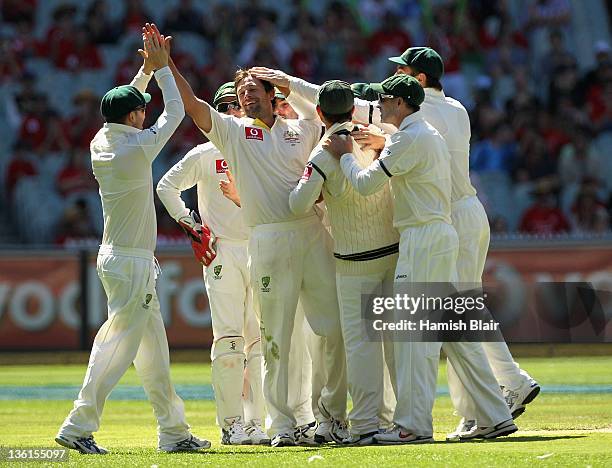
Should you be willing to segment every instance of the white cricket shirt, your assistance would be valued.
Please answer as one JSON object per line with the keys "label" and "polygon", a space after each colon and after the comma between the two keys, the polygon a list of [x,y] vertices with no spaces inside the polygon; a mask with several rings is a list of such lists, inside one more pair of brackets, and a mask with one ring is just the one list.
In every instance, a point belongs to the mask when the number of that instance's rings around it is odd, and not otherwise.
{"label": "white cricket shirt", "polygon": [[[157,230],[151,164],[180,123],[184,116],[184,107],[172,73],[167,66],[155,72],[155,77],[162,91],[165,107],[163,112],[152,127],[142,130],[122,124],[105,123],[95,136],[90,145],[93,172],[99,184],[99,191],[102,203],[104,222],[102,244],[120,247],[145,249],[153,252],[156,245]],[[151,76],[143,73],[141,69],[131,84],[144,92]]]}
{"label": "white cricket shirt", "polygon": [[220,239],[239,240],[248,240],[249,232],[243,218],[242,210],[224,196],[219,187],[219,182],[226,179],[225,173],[228,166],[220,151],[210,142],[196,146],[190,151],[163,176],[157,186],[157,194],[171,216],[178,221],[181,217],[189,215],[190,211],[186,206],[180,195],[182,191],[186,190],[197,184],[198,204],[198,210],[203,223],[207,224],[215,235]]}
{"label": "white cricket shirt", "polygon": [[355,189],[363,195],[368,195],[384,189],[390,177],[394,212],[393,225],[400,230],[406,227],[422,225],[437,221],[451,223],[450,211],[451,207],[451,191],[450,156],[445,142],[441,135],[416,112],[403,120],[398,131],[389,137],[380,157],[365,169],[361,168],[352,154],[344,154],[340,161],[341,168]]}
{"label": "white cricket shirt", "polygon": [[[320,142],[312,152],[300,182],[291,193],[289,202],[292,210],[295,214],[303,213],[311,208],[322,192],[328,212],[334,244],[334,253],[336,257],[357,260],[375,259],[396,252],[399,234],[393,226],[392,200],[388,182],[379,192],[365,197],[356,192],[347,180],[340,167],[339,162],[323,149]],[[355,143],[353,147],[353,153],[361,169],[373,162],[375,151],[364,151]],[[351,122],[332,125],[325,133],[321,141],[341,130],[352,131],[355,125]]]}
{"label": "white cricket shirt", "polygon": [[446,142],[451,158],[452,194],[451,199],[452,203],[476,195],[476,191],[471,183],[469,173],[469,152],[471,132],[469,117],[467,111],[459,101],[445,96],[444,92],[431,88],[424,88],[425,98],[420,110],[421,116],[440,133]]}
{"label": "white cricket shirt", "polygon": [[237,188],[240,194],[242,208],[247,226],[252,227],[257,225],[298,220],[315,214],[314,208],[301,215],[295,215],[289,208],[289,194],[299,181],[311,151],[317,144],[321,135],[321,124],[313,120],[290,120],[276,118],[271,128],[258,119],[244,118],[240,119],[222,114],[211,108],[212,129],[206,135],[224,156],[235,177]]}

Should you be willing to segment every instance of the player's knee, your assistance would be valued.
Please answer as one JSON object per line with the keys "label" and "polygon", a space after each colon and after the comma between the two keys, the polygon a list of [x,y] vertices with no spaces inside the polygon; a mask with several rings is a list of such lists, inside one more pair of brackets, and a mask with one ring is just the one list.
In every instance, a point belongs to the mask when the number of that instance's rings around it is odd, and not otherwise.
{"label": "player's knee", "polygon": [[225,357],[236,357],[240,356],[243,360],[245,358],[244,349],[245,345],[243,336],[230,336],[228,337],[223,337],[215,341],[212,346],[211,357],[213,362],[217,359]]}

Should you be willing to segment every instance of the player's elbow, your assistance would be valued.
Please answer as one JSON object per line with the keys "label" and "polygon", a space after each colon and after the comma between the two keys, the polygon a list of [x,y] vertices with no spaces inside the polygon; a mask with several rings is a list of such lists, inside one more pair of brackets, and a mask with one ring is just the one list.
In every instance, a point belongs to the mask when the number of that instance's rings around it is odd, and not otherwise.
{"label": "player's elbow", "polygon": [[289,206],[292,214],[298,216],[303,215],[307,213],[310,207],[306,205],[298,199],[294,192],[291,192],[289,199]]}

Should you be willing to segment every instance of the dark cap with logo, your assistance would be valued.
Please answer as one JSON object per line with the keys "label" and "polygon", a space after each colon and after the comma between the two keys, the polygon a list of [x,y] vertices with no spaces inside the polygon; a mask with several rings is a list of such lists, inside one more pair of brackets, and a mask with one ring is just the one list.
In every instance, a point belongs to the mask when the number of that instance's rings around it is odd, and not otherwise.
{"label": "dark cap with logo", "polygon": [[141,93],[136,87],[129,85],[123,85],[112,89],[105,94],[102,99],[100,109],[102,114],[107,121],[112,121],[121,118],[137,108],[144,106],[151,101],[151,95],[148,93]]}
{"label": "dark cap with logo", "polygon": [[368,83],[355,83],[351,84],[351,88],[355,97],[369,101],[376,101],[378,98],[378,94],[371,89]]}
{"label": "dark cap with logo", "polygon": [[427,47],[411,47],[399,56],[389,58],[389,61],[405,66],[409,66],[415,69],[415,71],[421,72],[434,78],[439,80],[442,76],[444,72],[444,67],[442,59],[438,53],[434,49]]}
{"label": "dark cap with logo", "polygon": [[391,95],[397,97],[401,97],[409,104],[415,106],[420,106],[424,100],[424,90],[416,79],[411,76],[403,74],[398,74],[390,77],[379,83],[370,84],[370,88],[377,93]]}
{"label": "dark cap with logo", "polygon": [[216,92],[213,98],[213,105],[216,107],[224,97],[236,97],[236,93],[234,81],[231,82],[227,82],[220,86]]}
{"label": "dark cap with logo", "polygon": [[338,80],[331,80],[322,84],[318,92],[317,104],[325,114],[338,115],[351,112],[354,106],[354,96],[350,84],[346,82]]}

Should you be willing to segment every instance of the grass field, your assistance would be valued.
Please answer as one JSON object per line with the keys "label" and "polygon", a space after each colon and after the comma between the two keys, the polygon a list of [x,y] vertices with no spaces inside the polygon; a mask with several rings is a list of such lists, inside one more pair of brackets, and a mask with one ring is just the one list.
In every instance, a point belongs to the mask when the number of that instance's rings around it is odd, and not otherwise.
{"label": "grass field", "polygon": [[[203,466],[460,466],[564,466],[588,467],[612,466],[612,357],[581,357],[577,358],[526,358],[519,361],[543,385],[543,391],[518,420],[519,432],[497,441],[465,443],[444,443],[444,435],[456,425],[457,417],[453,416],[449,398],[444,393],[446,383],[444,365],[439,369],[441,394],[436,401],[434,417],[436,443],[422,446],[342,448],[330,446],[311,448],[300,447],[280,449],[260,447],[228,448],[219,444],[219,434],[214,422],[214,401],[195,399],[186,400],[187,415],[194,433],[213,442],[212,450],[197,454],[157,454],[155,423],[150,406],[131,390],[139,383],[132,369],[121,381],[119,391],[107,402],[101,429],[96,435],[97,442],[113,452],[105,457],[87,456],[71,451],[68,466],[140,466],[144,467]],[[85,370],[85,365],[0,366],[0,447],[54,447],[54,434],[70,409]],[[210,367],[206,364],[181,364],[173,365],[173,377],[180,393],[210,388]],[[123,394],[135,399],[128,401],[116,399]]]}

